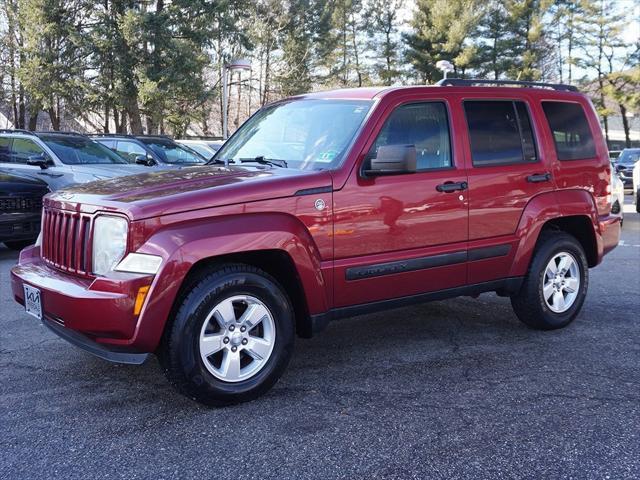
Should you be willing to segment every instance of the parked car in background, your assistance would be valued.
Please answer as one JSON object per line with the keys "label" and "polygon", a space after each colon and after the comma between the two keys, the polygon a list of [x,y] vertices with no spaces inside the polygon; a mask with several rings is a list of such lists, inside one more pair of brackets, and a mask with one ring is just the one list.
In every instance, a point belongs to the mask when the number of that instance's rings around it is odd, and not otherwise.
{"label": "parked car in background", "polygon": [[609,158],[613,161],[614,161],[620,156],[621,152],[621,150],[610,150],[609,153]]}
{"label": "parked car in background", "polygon": [[621,226],[623,225],[624,213],[624,202],[625,190],[623,181],[620,178],[615,168],[615,165],[612,161],[611,180],[612,204],[611,212],[614,214],[617,214],[621,216]]}
{"label": "parked car in background", "polygon": [[67,132],[32,132],[24,130],[0,130],[0,168],[10,168],[16,171],[35,176],[46,182],[52,192],[68,185],[145,172],[145,167],[137,165],[130,165],[118,155],[99,143],[82,134]]}
{"label": "parked car in background", "polygon": [[[42,246],[24,250],[11,274],[13,297],[57,334],[80,347],[111,361],[139,363],[155,352],[171,384],[189,397],[207,404],[222,405],[252,400],[272,387],[285,370],[293,352],[295,335],[311,337],[334,319],[427,301],[490,292],[509,297],[517,318],[533,329],[550,330],[567,326],[578,316],[587,295],[589,273],[620,241],[620,216],[611,213],[610,162],[598,118],[589,98],[570,86],[511,81],[521,88],[482,87],[472,80],[447,79],[438,86],[366,88],[301,95],[268,105],[251,117],[225,144],[215,157],[228,163],[76,186],[45,197]],[[511,82],[489,81],[506,87]]]}
{"label": "parked car in background", "polygon": [[35,242],[40,230],[43,196],[49,192],[49,188],[45,182],[33,176],[16,171],[12,169],[0,168],[0,242],[4,243],[10,249],[19,250]]}
{"label": "parked car in background", "polygon": [[178,139],[177,142],[190,148],[196,151],[208,160],[208,161],[212,159],[215,154],[220,148],[224,143],[221,141],[205,140],[187,139]]}
{"label": "parked car in background", "polygon": [[128,162],[132,164],[137,164],[152,167],[156,166],[172,168],[203,165],[209,160],[190,148],[179,144],[167,136],[151,135],[96,134],[92,137],[118,154]]}
{"label": "parked car in background", "polygon": [[636,162],[632,173],[633,185],[633,198],[636,208],[636,212],[640,213],[640,162]]}
{"label": "parked car in background", "polygon": [[640,148],[628,148],[623,150],[615,162],[616,170],[620,176],[620,179],[623,181],[625,190],[633,190],[633,170],[635,165],[640,159]]}

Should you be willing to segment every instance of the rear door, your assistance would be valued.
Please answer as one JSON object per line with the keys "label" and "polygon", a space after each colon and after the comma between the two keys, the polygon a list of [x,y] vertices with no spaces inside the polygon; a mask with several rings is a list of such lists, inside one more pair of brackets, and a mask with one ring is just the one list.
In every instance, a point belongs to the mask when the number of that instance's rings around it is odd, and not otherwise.
{"label": "rear door", "polygon": [[469,178],[469,251],[468,280],[471,285],[502,278],[508,275],[516,250],[517,240],[515,233],[525,206],[534,196],[554,189],[554,181],[549,161],[543,154],[536,133],[541,127],[533,121],[535,104],[526,96],[518,98],[465,98],[463,104],[467,126],[467,171]]}

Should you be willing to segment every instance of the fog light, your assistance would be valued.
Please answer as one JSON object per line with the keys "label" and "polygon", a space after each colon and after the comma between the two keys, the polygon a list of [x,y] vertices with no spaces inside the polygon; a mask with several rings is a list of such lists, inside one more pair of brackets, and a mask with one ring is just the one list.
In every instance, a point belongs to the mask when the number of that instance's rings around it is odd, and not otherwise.
{"label": "fog light", "polygon": [[144,286],[139,288],[136,298],[134,308],[134,315],[139,315],[142,309],[145,300],[149,290],[151,286]]}

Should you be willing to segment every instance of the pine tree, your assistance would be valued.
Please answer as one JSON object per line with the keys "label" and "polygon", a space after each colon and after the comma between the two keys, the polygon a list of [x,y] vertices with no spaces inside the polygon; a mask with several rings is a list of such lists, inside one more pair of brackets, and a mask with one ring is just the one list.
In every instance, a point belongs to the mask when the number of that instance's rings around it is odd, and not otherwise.
{"label": "pine tree", "polygon": [[401,40],[398,32],[399,26],[399,13],[405,5],[405,0],[371,0],[367,6],[365,14],[366,21],[365,25],[369,40],[367,46],[374,62],[374,69],[380,82],[384,85],[391,85],[399,79],[402,73],[398,62],[401,57]]}
{"label": "pine tree", "polygon": [[441,77],[441,73],[436,69],[435,65],[438,60],[450,60],[454,65],[454,74],[464,75],[465,70],[474,64],[476,53],[476,48],[471,42],[472,37],[481,19],[479,2],[475,0],[418,0],[414,16],[410,22],[413,32],[405,36],[407,47],[407,58],[423,82],[432,82]]}

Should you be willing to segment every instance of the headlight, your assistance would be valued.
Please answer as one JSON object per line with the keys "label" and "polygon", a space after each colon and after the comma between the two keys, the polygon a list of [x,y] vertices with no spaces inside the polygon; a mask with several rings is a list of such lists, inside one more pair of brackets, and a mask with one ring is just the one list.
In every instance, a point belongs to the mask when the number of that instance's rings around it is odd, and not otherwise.
{"label": "headlight", "polygon": [[135,253],[130,253],[116,266],[115,270],[117,271],[134,273],[151,274],[155,275],[158,271],[162,262],[162,257],[154,255]]}
{"label": "headlight", "polygon": [[125,218],[113,216],[103,215],[97,217],[94,224],[92,257],[93,273],[97,275],[103,275],[111,271],[116,264],[122,259],[126,251],[128,223]]}

